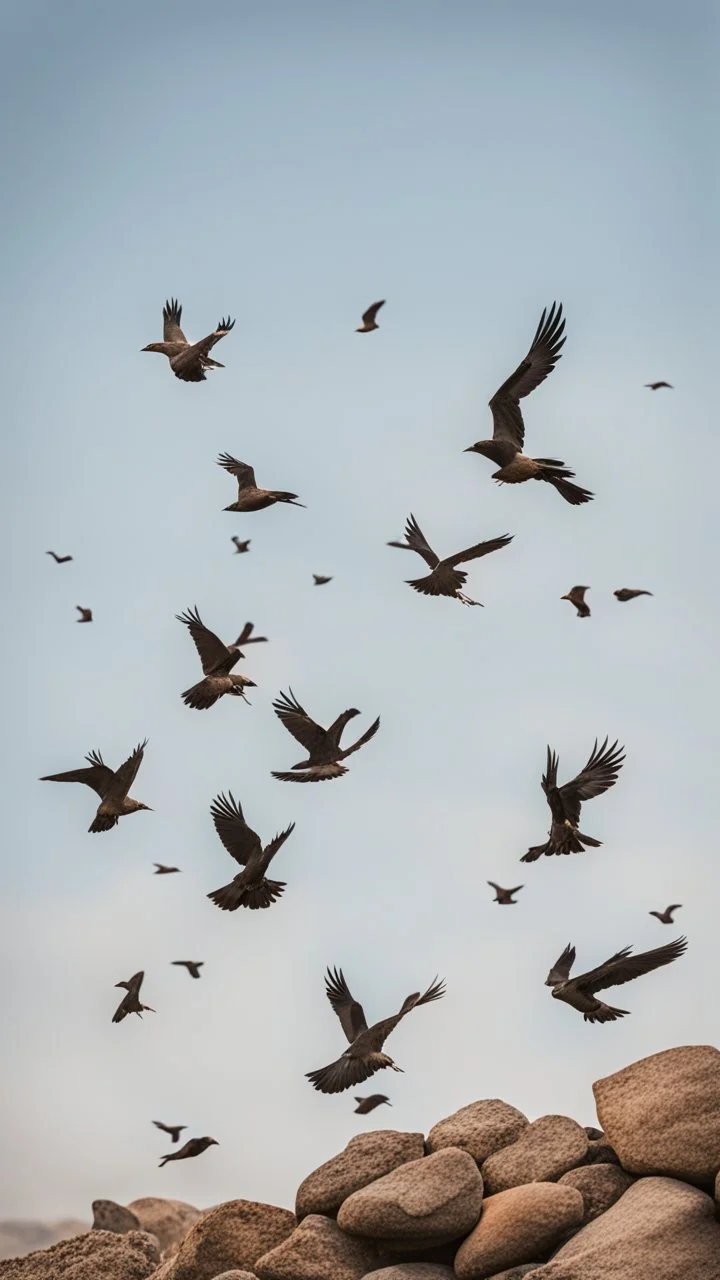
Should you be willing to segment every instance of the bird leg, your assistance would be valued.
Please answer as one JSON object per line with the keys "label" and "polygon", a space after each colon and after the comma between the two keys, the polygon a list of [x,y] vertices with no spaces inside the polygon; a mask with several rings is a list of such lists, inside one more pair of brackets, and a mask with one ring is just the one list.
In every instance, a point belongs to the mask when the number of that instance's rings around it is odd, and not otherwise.
{"label": "bird leg", "polygon": [[475,600],[459,591],[456,594],[456,598],[462,603],[469,606],[474,606],[484,607],[481,602]]}

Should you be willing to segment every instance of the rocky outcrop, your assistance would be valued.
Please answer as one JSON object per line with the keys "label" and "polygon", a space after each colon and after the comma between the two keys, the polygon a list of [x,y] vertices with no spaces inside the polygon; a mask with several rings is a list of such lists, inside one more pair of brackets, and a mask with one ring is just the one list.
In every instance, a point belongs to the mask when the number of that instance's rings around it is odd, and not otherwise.
{"label": "rocky outcrop", "polygon": [[492,1195],[505,1190],[533,1182],[554,1182],[566,1172],[584,1162],[588,1153],[588,1138],[583,1128],[569,1117],[558,1115],[547,1115],[528,1125],[514,1142],[498,1151],[483,1162],[481,1169],[487,1195]]}
{"label": "rocky outcrop", "polygon": [[415,1262],[395,1264],[367,1274],[367,1280],[454,1280],[454,1272],[452,1267],[439,1264]]}
{"label": "rocky outcrop", "polygon": [[109,1231],[119,1234],[124,1234],[130,1231],[147,1230],[145,1226],[141,1224],[137,1216],[128,1209],[111,1200],[100,1199],[92,1202],[93,1218],[92,1229]]}
{"label": "rocky outcrop", "polygon": [[446,1148],[438,1152],[401,1166],[391,1173],[351,1195],[342,1205],[338,1214],[338,1224],[346,1233],[380,1241],[400,1241],[411,1249],[414,1244],[424,1247],[462,1237],[475,1225],[480,1215],[483,1193],[482,1179],[475,1162],[469,1154],[456,1148]]}
{"label": "rocky outcrop", "polygon": [[173,1250],[185,1236],[191,1226],[203,1216],[204,1212],[185,1202],[157,1197],[148,1197],[135,1200],[126,1208],[138,1219],[141,1229],[157,1237],[161,1251],[164,1256]]}
{"label": "rocky outcrop", "polygon": [[149,1280],[155,1271],[160,1258],[157,1241],[145,1233],[137,1231],[122,1235],[116,1233],[92,1230],[88,1233],[59,1243],[49,1249],[31,1253],[21,1258],[0,1263],[1,1280]]}
{"label": "rocky outcrop", "polygon": [[214,1280],[217,1275],[228,1270],[249,1270],[257,1273],[256,1261],[278,1245],[290,1235],[296,1225],[294,1215],[287,1210],[266,1204],[242,1200],[234,1200],[222,1204],[205,1214],[188,1231],[164,1274],[155,1280]]}
{"label": "rocky outcrop", "polygon": [[360,1280],[378,1266],[378,1254],[369,1242],[347,1236],[332,1219],[318,1215],[308,1215],[284,1242],[257,1260],[255,1270],[259,1280],[327,1280]]}
{"label": "rocky outcrop", "polygon": [[571,1170],[559,1179],[559,1184],[573,1187],[582,1194],[584,1205],[583,1225],[593,1220],[608,1210],[625,1192],[632,1184],[633,1178],[616,1164],[598,1164],[584,1166]]}
{"label": "rocky outcrop", "polygon": [[378,1130],[360,1134],[352,1138],[344,1150],[319,1167],[301,1183],[296,1195],[296,1215],[299,1220],[309,1214],[334,1216],[347,1197],[406,1163],[422,1158],[424,1151],[424,1136],[419,1133],[406,1133],[388,1130]]}
{"label": "rocky outcrop", "polygon": [[529,1124],[528,1119],[517,1109],[498,1099],[486,1099],[469,1104],[438,1123],[430,1130],[427,1141],[427,1149],[431,1153],[446,1147],[455,1147],[468,1151],[479,1165],[498,1150],[516,1141]]}
{"label": "rocky outcrop", "polygon": [[572,1188],[544,1182],[534,1182],[527,1185],[514,1187],[487,1198],[484,1202],[480,1221],[461,1246],[455,1258],[455,1273],[458,1280],[483,1280],[504,1269],[530,1262],[548,1252],[565,1234],[569,1228],[580,1226],[585,1206],[580,1192]]}

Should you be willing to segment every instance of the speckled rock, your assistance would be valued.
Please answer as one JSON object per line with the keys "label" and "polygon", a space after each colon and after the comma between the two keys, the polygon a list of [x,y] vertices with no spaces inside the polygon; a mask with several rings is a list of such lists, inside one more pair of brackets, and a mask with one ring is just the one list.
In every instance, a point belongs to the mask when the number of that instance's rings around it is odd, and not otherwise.
{"label": "speckled rock", "polygon": [[359,1280],[378,1266],[378,1253],[368,1241],[347,1237],[334,1220],[320,1215],[308,1215],[284,1242],[258,1259],[254,1268],[259,1280]]}
{"label": "speckled rock", "polygon": [[100,1199],[92,1202],[93,1218],[92,1229],[109,1231],[119,1234],[124,1234],[132,1230],[147,1230],[135,1214],[123,1206],[111,1200]]}
{"label": "speckled rock", "polygon": [[636,1174],[659,1173],[710,1187],[720,1167],[720,1052],[709,1045],[674,1048],[643,1059],[593,1084],[599,1119],[624,1168]]}
{"label": "speckled rock", "polygon": [[469,1104],[438,1123],[430,1130],[427,1141],[427,1150],[433,1152],[448,1147],[455,1147],[468,1151],[479,1164],[498,1150],[514,1142],[528,1126],[529,1121],[520,1111],[499,1099],[485,1099]]}
{"label": "speckled rock", "polygon": [[504,1270],[489,1277],[489,1280],[524,1280],[531,1272],[536,1271],[537,1267],[543,1265],[538,1263],[530,1263]]}
{"label": "speckled rock", "polygon": [[257,1280],[257,1278],[251,1273],[247,1271],[232,1270],[223,1272],[214,1279],[217,1280]]}
{"label": "speckled rock", "polygon": [[527,1280],[717,1280],[720,1275],[720,1224],[715,1218],[715,1207],[711,1198],[696,1188],[672,1179],[648,1177],[640,1179],[603,1215],[583,1228],[542,1267],[528,1275]]}
{"label": "speckled rock", "polygon": [[256,1260],[278,1245],[290,1235],[296,1225],[294,1215],[287,1210],[266,1204],[241,1200],[233,1200],[222,1204],[207,1213],[191,1227],[171,1261],[167,1274],[167,1280],[212,1280],[224,1270],[251,1270],[257,1273]]}
{"label": "speckled rock", "polygon": [[326,1162],[305,1178],[298,1189],[296,1199],[296,1213],[298,1220],[309,1214],[333,1216],[348,1196],[405,1163],[422,1158],[424,1154],[423,1134],[383,1130],[377,1130],[359,1134],[352,1138],[344,1150]]}
{"label": "speckled rock", "polygon": [[550,1182],[556,1180],[570,1169],[584,1163],[588,1150],[588,1138],[583,1128],[570,1118],[562,1115],[548,1115],[540,1118],[527,1126],[516,1141],[498,1151],[483,1162],[481,1169],[487,1195],[492,1195],[510,1188],[534,1182]]}
{"label": "speckled rock", "polygon": [[716,1177],[715,1188],[715,1199],[720,1207],[720,1171]]}
{"label": "speckled rock", "polygon": [[585,1208],[583,1224],[593,1220],[605,1212],[626,1192],[633,1182],[632,1177],[616,1164],[599,1164],[587,1165],[571,1170],[559,1179],[559,1184],[573,1187],[581,1193]]}
{"label": "speckled rock", "polygon": [[607,1140],[606,1136],[601,1134],[600,1138],[594,1139],[590,1139],[588,1143],[588,1150],[584,1164],[602,1163],[604,1164],[611,1163],[619,1165],[620,1161],[614,1149]]}
{"label": "speckled rock", "polygon": [[367,1274],[367,1280],[454,1280],[454,1273],[452,1267],[439,1264],[415,1262],[395,1264]]}
{"label": "speckled rock", "polygon": [[160,1244],[161,1253],[165,1255],[184,1238],[191,1226],[203,1216],[204,1212],[189,1204],[175,1200],[157,1197],[147,1197],[134,1200],[126,1208],[139,1219],[141,1229],[156,1236]]}
{"label": "speckled rock", "polygon": [[483,1192],[482,1179],[475,1162],[469,1154],[456,1148],[446,1148],[436,1153],[404,1165],[384,1177],[356,1192],[343,1202],[338,1214],[338,1224],[345,1232],[373,1239],[407,1242],[410,1248],[415,1241],[421,1247],[454,1239],[465,1234],[476,1224],[480,1215]]}
{"label": "speckled rock", "polygon": [[518,1186],[488,1197],[484,1202],[480,1222],[460,1247],[455,1259],[455,1272],[458,1280],[483,1280],[502,1270],[530,1262],[550,1249],[571,1228],[581,1223],[584,1210],[582,1197],[579,1191],[552,1183],[535,1182],[527,1185]]}
{"label": "speckled rock", "polygon": [[143,1232],[137,1231],[121,1235],[92,1229],[88,1234],[65,1240],[45,1250],[28,1254],[21,1258],[8,1260],[0,1264],[0,1274],[4,1280],[149,1280],[155,1270],[160,1259],[156,1241]]}

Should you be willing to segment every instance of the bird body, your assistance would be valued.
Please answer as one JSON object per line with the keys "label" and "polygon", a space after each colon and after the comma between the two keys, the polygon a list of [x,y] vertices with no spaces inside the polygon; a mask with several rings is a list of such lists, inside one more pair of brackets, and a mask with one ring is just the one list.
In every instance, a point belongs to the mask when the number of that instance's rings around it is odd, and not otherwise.
{"label": "bird body", "polygon": [[673,942],[647,952],[631,955],[632,948],[627,946],[595,969],[574,978],[569,977],[576,957],[575,948],[571,945],[565,948],[546,978],[546,985],[552,988],[552,996],[569,1004],[583,1015],[585,1021],[602,1023],[613,1021],[627,1015],[629,1011],[613,1007],[596,998],[596,991],[623,984],[671,962],[683,954],[687,947],[687,940],[682,937]]}
{"label": "bird body", "polygon": [[62,564],[73,560],[73,557],[70,555],[59,556],[53,551],[47,551],[46,554],[50,555],[54,559],[57,564]]}
{"label": "bird body", "polygon": [[385,299],[372,304],[363,314],[361,320],[361,326],[356,329],[356,332],[363,333],[370,332],[379,328],[379,326],[376,322],[377,313],[385,304]]}
{"label": "bird body", "polygon": [[324,585],[332,581],[332,577],[313,573],[314,585],[316,586],[320,585]]}
{"label": "bird body", "polygon": [[76,606],[77,611],[82,615],[76,620],[79,623],[88,623],[93,621],[93,617],[92,610],[89,608],[80,606]]}
{"label": "bird body", "polygon": [[235,544],[236,554],[241,554],[249,552],[251,539],[242,540],[236,535],[231,538],[231,541]]}
{"label": "bird body", "polygon": [[673,389],[673,385],[663,380],[648,383],[644,386],[654,391],[665,388],[668,389]]}
{"label": "bird body", "polygon": [[170,1135],[172,1143],[176,1144],[179,1140],[180,1133],[187,1128],[187,1126],[181,1125],[177,1126],[167,1125],[161,1122],[153,1121],[154,1126],[160,1130]]}
{"label": "bird body", "polygon": [[341,713],[329,728],[325,729],[312,720],[299,703],[290,688],[289,694],[281,694],[273,703],[273,709],[286,728],[308,751],[308,758],[292,766],[290,772],[273,772],[272,776],[283,781],[307,782],[332,779],[344,775],[348,770],[341,762],[366,744],[377,732],[380,722],[379,716],[364,734],[350,748],[342,749],[340,743],[343,731],[349,720],[361,714],[357,709],[351,708]]}
{"label": "bird body", "polygon": [[305,507],[297,499],[299,495],[286,491],[274,491],[258,488],[253,467],[236,459],[227,453],[223,453],[218,457],[217,464],[234,476],[238,485],[238,497],[234,503],[224,508],[225,511],[242,512],[252,512],[261,510],[277,503],[282,503]]}
{"label": "bird body", "polygon": [[481,557],[508,545],[512,540],[512,535],[506,535],[477,544],[461,552],[441,560],[429,545],[413,514],[406,522],[406,543],[393,542],[388,544],[417,552],[425,561],[432,572],[421,578],[406,581],[418,593],[433,596],[446,596],[457,599],[465,605],[481,605],[481,603],[464,594],[460,589],[467,581],[467,573],[459,570],[455,566]]}
{"label": "bird body", "polygon": [[496,895],[494,901],[501,905],[518,905],[513,896],[516,894],[525,886],[521,885],[507,889],[503,888],[494,882],[488,881],[487,883],[496,891]]}
{"label": "bird body", "polygon": [[125,989],[127,993],[121,1002],[112,1018],[112,1023],[120,1023],[127,1015],[135,1013],[142,1019],[142,1011],[156,1011],[152,1008],[141,1003],[139,999],[139,994],[144,977],[144,971],[139,971],[130,980],[117,983],[116,987]]}
{"label": "bird body", "polygon": [[647,590],[637,589],[622,588],[614,591],[614,595],[619,602],[626,602],[643,595],[651,596],[653,594]]}
{"label": "bird body", "polygon": [[676,910],[681,909],[682,904],[671,904],[662,912],[654,911],[650,911],[649,914],[657,918],[662,923],[667,925],[674,923],[673,914]]}
{"label": "bird body", "polygon": [[158,875],[164,875],[181,872],[179,868],[167,866],[162,864],[154,863],[156,869],[153,874]]}
{"label": "bird body", "polygon": [[609,748],[607,736],[600,749],[596,740],[591,755],[582,771],[573,779],[561,787],[557,786],[558,756],[548,745],[546,770],[542,778],[542,785],[552,817],[548,841],[543,845],[530,848],[520,861],[533,862],[541,856],[564,855],[583,851],[587,847],[600,847],[601,842],[580,832],[578,827],[582,802],[602,794],[616,782],[618,773],[625,759],[622,747],[618,748],[617,741]]}
{"label": "bird body", "polygon": [[143,352],[154,352],[164,354],[169,360],[170,366],[177,379],[190,382],[198,382],[206,379],[206,370],[210,368],[220,368],[225,367],[210,357],[208,353],[234,326],[235,322],[229,318],[221,320],[213,332],[195,344],[189,344],[187,339],[180,326],[182,308],[175,299],[169,299],[163,309],[164,334],[162,342],[152,343],[143,348]]}
{"label": "bird body", "polygon": [[194,979],[198,979],[201,977],[200,970],[204,963],[205,962],[199,961],[181,960],[172,962],[170,963],[176,966],[181,966],[186,968],[190,976]]}
{"label": "bird body", "polygon": [[227,645],[203,623],[196,607],[176,616],[177,620],[187,626],[200,658],[205,678],[181,694],[186,705],[194,709],[209,709],[225,694],[242,697],[247,701],[244,691],[246,687],[256,687],[255,682],[240,674],[231,674],[233,668],[243,655],[237,645]]}
{"label": "bird body", "polygon": [[130,798],[128,793],[136,777],[142,761],[147,739],[136,748],[128,759],[115,772],[106,766],[99,752],[93,750],[85,757],[90,767],[77,769],[54,775],[47,775],[39,779],[60,782],[78,782],[90,786],[100,797],[100,804],[88,831],[95,833],[109,830],[116,825],[120,817],[142,810],[150,810],[149,806]]}
{"label": "bird body", "polygon": [[577,616],[582,618],[591,616],[591,611],[584,598],[586,590],[591,589],[587,586],[573,586],[571,591],[561,597],[562,600],[567,600],[575,606],[577,612]]}
{"label": "bird body", "polygon": [[200,1155],[211,1145],[219,1145],[215,1139],[206,1136],[188,1140],[180,1150],[162,1157],[159,1167],[163,1167],[167,1162],[195,1157]]}
{"label": "bird body", "polygon": [[252,910],[270,907],[282,894],[286,885],[266,878],[266,873],[272,859],[295,829],[293,823],[263,848],[259,837],[245,821],[241,806],[230,793],[228,797],[221,793],[211,804],[211,813],[217,833],[227,851],[243,869],[230,883],[206,895],[222,910],[233,911],[242,906]]}
{"label": "bird body", "polygon": [[392,1105],[386,1095],[376,1094],[365,1097],[360,1097],[356,1096],[354,1100],[359,1104],[354,1110],[356,1114],[364,1115],[370,1113],[379,1106],[383,1104]]}

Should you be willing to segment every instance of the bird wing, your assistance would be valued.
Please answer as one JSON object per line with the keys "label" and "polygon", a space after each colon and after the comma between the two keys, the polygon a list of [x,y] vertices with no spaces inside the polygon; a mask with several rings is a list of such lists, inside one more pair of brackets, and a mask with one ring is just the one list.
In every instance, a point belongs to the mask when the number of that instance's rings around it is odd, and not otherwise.
{"label": "bird wing", "polygon": [[134,749],[132,753],[114,774],[112,781],[108,787],[104,798],[121,801],[128,795],[141,765],[147,743],[147,738]]}
{"label": "bird wing", "polygon": [[370,1078],[380,1068],[376,1065],[370,1065],[361,1058],[343,1056],[326,1067],[306,1074],[316,1090],[328,1094],[334,1094],[339,1093]]}
{"label": "bird wing", "polygon": [[576,951],[573,945],[569,944],[561,954],[549,972],[546,982],[549,985],[554,985],[568,980],[576,957]]}
{"label": "bird wing", "polygon": [[562,314],[562,303],[558,307],[554,302],[548,314],[544,309],[530,348],[526,356],[514,372],[502,385],[489,402],[493,418],[493,438],[508,441],[520,451],[523,447],[525,430],[519,401],[531,393],[551,372],[560,356],[561,349],[565,341],[563,335],[565,324]]}
{"label": "bird wing", "polygon": [[[204,362],[203,357],[234,327],[235,321],[229,318],[220,320],[215,330],[193,345],[192,350],[199,356],[201,361],[206,366],[216,366],[217,362],[208,360]],[[225,367],[220,364],[219,367]]]}
{"label": "bird wing", "polygon": [[220,638],[203,624],[196,607],[176,616],[177,619],[187,626],[195,645],[201,661],[203,671],[206,676],[211,673],[228,658],[229,649]]}
{"label": "bird wing", "polygon": [[213,800],[210,809],[216,831],[227,852],[232,856],[239,865],[245,866],[252,855],[261,851],[261,843],[259,836],[245,822],[241,806],[234,799],[231,792],[227,797],[222,793]]}
{"label": "bird wing", "polygon": [[126,999],[131,996],[138,997],[144,978],[144,971],[139,971],[132,976],[127,985],[127,994]]}
{"label": "bird wing", "polygon": [[521,884],[513,888],[506,890],[507,893],[511,895],[517,893],[525,886]]}
{"label": "bird wing", "polygon": [[165,302],[163,310],[163,341],[167,343],[180,343],[188,346],[187,339],[180,326],[182,307],[175,298]]}
{"label": "bird wing", "polygon": [[61,782],[78,782],[90,786],[102,799],[114,777],[113,771],[105,765],[99,752],[91,751],[86,757],[91,767],[87,768],[80,768],[53,775],[47,775],[39,780],[49,780]]}
{"label": "bird wing", "polygon": [[487,881],[486,883],[491,887],[498,893],[503,893],[508,892],[503,888],[496,883],[497,882]]}
{"label": "bird wing", "polygon": [[363,735],[350,747],[342,751],[340,758],[344,760],[363,746],[373,737],[379,728],[380,722],[380,717],[378,717]]}
{"label": "bird wing", "polygon": [[277,834],[268,844],[263,851],[263,857],[267,866],[276,854],[295,829],[295,823],[293,822],[282,832]]}
{"label": "bird wing", "polygon": [[546,765],[545,772],[542,776],[541,783],[542,788],[546,795],[551,790],[557,786],[557,772],[559,761],[557,754],[548,746],[547,750]]}
{"label": "bird wing", "polygon": [[367,1024],[362,1005],[353,998],[345,979],[342,971],[336,968],[332,970],[328,967],[325,980],[327,996],[334,1010],[338,1017],[347,1040],[352,1044],[361,1033],[367,1030]]}
{"label": "bird wing", "polygon": [[630,947],[626,947],[601,965],[575,979],[576,985],[582,990],[593,993],[614,986],[624,984],[657,968],[670,963],[684,954],[687,947],[687,939],[683,936],[665,945],[633,956]]}
{"label": "bird wing", "polygon": [[442,566],[453,567],[481,557],[508,545],[513,539],[513,535],[503,535],[503,536],[483,542],[446,558],[440,562]]}
{"label": "bird wing", "polygon": [[363,325],[372,324],[375,320],[378,312],[385,304],[385,299],[374,303],[363,313],[362,318]]}
{"label": "bird wing", "polygon": [[370,1046],[376,1051],[381,1050],[387,1038],[402,1019],[413,1009],[421,1005],[435,1001],[443,997],[445,993],[445,982],[436,978],[422,995],[418,992],[413,993],[407,997],[398,1013],[373,1025],[369,1030]]}
{"label": "bird wing", "polygon": [[591,756],[581,772],[572,780],[559,789],[567,819],[576,824],[579,820],[581,803],[602,794],[616,782],[618,773],[624,761],[624,749],[614,742],[611,747],[607,747],[608,737],[599,748],[596,740]]}
{"label": "bird wing", "polygon": [[167,1133],[172,1134],[175,1130],[161,1122],[153,1121],[153,1125],[159,1129]]}
{"label": "bird wing", "polygon": [[255,625],[251,622],[246,622],[240,634],[235,642],[235,647],[242,648],[243,644],[259,642],[267,638],[262,637],[255,637],[251,639],[252,633]]}
{"label": "bird wing", "polygon": [[253,467],[236,459],[227,453],[221,453],[217,459],[217,463],[237,479],[239,492],[245,488],[257,488],[255,474]]}
{"label": "bird wing", "polygon": [[405,533],[408,548],[420,554],[432,571],[440,563],[439,558],[429,545],[422,532],[413,514],[407,520]]}
{"label": "bird wing", "polygon": [[296,699],[291,688],[288,695],[282,693],[272,704],[277,715],[286,728],[306,749],[311,755],[325,744],[327,736],[327,731],[312,720]]}
{"label": "bird wing", "polygon": [[682,904],[670,904],[666,909],[666,913],[673,912],[678,909],[682,908]]}

